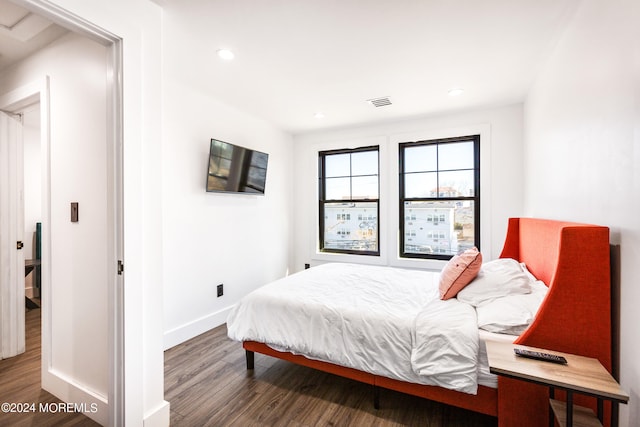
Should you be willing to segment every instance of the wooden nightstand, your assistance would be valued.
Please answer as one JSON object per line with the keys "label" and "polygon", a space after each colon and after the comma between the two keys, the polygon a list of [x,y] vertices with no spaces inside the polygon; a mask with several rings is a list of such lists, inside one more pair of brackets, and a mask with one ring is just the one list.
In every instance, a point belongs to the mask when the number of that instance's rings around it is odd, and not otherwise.
{"label": "wooden nightstand", "polygon": [[[597,359],[549,350],[507,343],[486,341],[490,372],[495,374],[548,386],[550,390],[550,406],[560,426],[602,426],[603,416],[603,400],[610,400],[614,403],[628,403],[629,397]],[[569,362],[565,365],[519,357],[514,354],[514,348],[519,348],[564,356]],[[573,393],[578,393],[596,397],[598,404],[598,413],[597,418],[591,409],[573,405]],[[566,391],[567,399],[566,403],[554,399],[554,392],[556,388]],[[549,422],[553,426],[553,418]]]}

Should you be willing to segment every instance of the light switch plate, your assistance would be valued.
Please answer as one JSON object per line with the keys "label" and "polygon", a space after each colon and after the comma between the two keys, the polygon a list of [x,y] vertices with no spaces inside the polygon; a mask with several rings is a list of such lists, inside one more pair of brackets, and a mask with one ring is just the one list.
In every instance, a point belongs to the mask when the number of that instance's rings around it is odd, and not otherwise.
{"label": "light switch plate", "polygon": [[78,202],[71,202],[71,222],[78,222],[79,218],[79,213],[78,208],[79,210]]}

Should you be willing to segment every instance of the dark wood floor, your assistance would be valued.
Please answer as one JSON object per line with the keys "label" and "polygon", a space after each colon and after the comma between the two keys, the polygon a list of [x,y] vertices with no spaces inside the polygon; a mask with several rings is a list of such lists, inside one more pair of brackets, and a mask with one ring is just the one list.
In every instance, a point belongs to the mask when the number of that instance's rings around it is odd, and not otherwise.
{"label": "dark wood floor", "polygon": [[58,427],[85,426],[99,426],[83,414],[45,411],[40,411],[40,404],[60,403],[61,401],[49,393],[41,389],[40,373],[41,335],[40,309],[33,309],[26,312],[26,352],[18,356],[0,361],[0,403],[27,403],[29,409],[34,408],[33,412],[29,411],[24,413],[10,413],[0,410],[0,427],[12,426],[54,426]]}
{"label": "dark wood floor", "polygon": [[244,351],[239,343],[229,340],[226,336],[226,327],[223,325],[171,349],[165,351],[165,399],[170,402],[172,426],[369,426],[496,427],[497,419],[388,390],[381,390],[381,410],[373,409],[373,393],[370,386],[261,355],[256,354],[255,371],[246,371]]}
{"label": "dark wood floor", "polygon": [[[494,418],[387,390],[381,389],[381,409],[375,411],[371,386],[256,354],[256,370],[246,371],[244,353],[240,344],[228,339],[223,325],[171,349],[165,352],[165,399],[170,402],[172,426],[185,427],[216,426],[364,426],[495,427],[498,421]],[[20,356],[0,361],[0,402],[41,404],[61,401],[40,388],[40,309],[27,311],[27,351]],[[83,414],[34,412],[19,414],[0,412],[0,426],[98,426]]]}

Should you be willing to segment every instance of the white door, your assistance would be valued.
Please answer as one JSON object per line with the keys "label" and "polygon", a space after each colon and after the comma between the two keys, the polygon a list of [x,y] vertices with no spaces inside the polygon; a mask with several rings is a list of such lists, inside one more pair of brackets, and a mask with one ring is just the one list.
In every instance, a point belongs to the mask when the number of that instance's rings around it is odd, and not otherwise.
{"label": "white door", "polygon": [[0,360],[25,352],[25,299],[24,276],[24,251],[21,250],[24,231],[23,165],[22,127],[19,117],[0,112]]}

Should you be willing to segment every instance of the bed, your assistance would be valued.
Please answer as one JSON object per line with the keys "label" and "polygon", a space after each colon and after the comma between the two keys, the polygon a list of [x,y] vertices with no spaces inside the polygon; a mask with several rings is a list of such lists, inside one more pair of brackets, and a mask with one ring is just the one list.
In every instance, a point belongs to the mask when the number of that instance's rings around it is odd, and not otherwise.
{"label": "bed", "polygon": [[[285,306],[277,310],[258,300],[252,305],[244,301],[233,309],[228,321],[229,338],[241,341],[246,352],[248,370],[253,368],[254,352],[285,360],[373,385],[375,406],[379,406],[379,388],[395,390],[497,417],[500,426],[538,426],[548,423],[548,393],[546,388],[506,378],[483,377],[481,364],[483,339],[506,339],[517,343],[598,358],[610,372],[612,363],[611,334],[609,231],[607,227],[532,218],[510,218],[506,238],[500,258],[524,264],[528,272],[548,287],[529,326],[517,336],[475,332],[464,326],[455,342],[477,343],[469,350],[452,347],[453,351],[435,350],[428,343],[445,339],[436,330],[435,334],[418,338],[416,333],[448,311],[455,313],[453,318],[445,318],[444,323],[456,323],[456,317],[469,316],[469,311],[455,298],[443,301],[433,296],[433,282],[438,276],[407,270],[397,274],[394,269],[381,267],[365,280],[376,292],[355,296],[341,289],[357,286],[368,270],[356,266],[339,266],[335,273],[303,276],[320,287],[327,287],[327,293],[337,297],[338,305],[329,307],[319,318],[311,314],[310,305],[325,306],[324,294],[303,296],[304,287],[293,274],[282,283],[268,284],[254,293],[264,293],[271,289],[273,304],[280,304],[280,300],[299,301],[299,306]],[[324,318],[335,319],[352,337],[334,339],[345,334],[343,330],[312,335],[310,342],[293,343],[297,338],[271,338],[276,331],[291,335],[308,333]],[[394,288],[403,284],[404,298],[394,294],[390,296],[399,306],[379,302],[372,297],[386,292],[381,285],[386,282],[394,283]],[[433,357],[460,359],[461,367],[452,372],[433,367]],[[330,287],[335,278],[352,274],[349,286]],[[410,364],[409,368],[396,367],[385,359],[384,351],[403,364]],[[262,315],[270,311],[282,317],[265,325]],[[579,401],[575,402],[595,409],[595,399],[586,397]],[[457,353],[474,353],[479,353],[478,360],[461,359]],[[409,348],[402,348],[407,335],[411,335]],[[328,342],[337,343],[337,347],[325,348]],[[474,379],[472,383],[465,382],[465,376]],[[396,322],[396,330],[387,324]],[[367,340],[372,350],[364,348]],[[354,272],[345,275],[345,268]]]}

